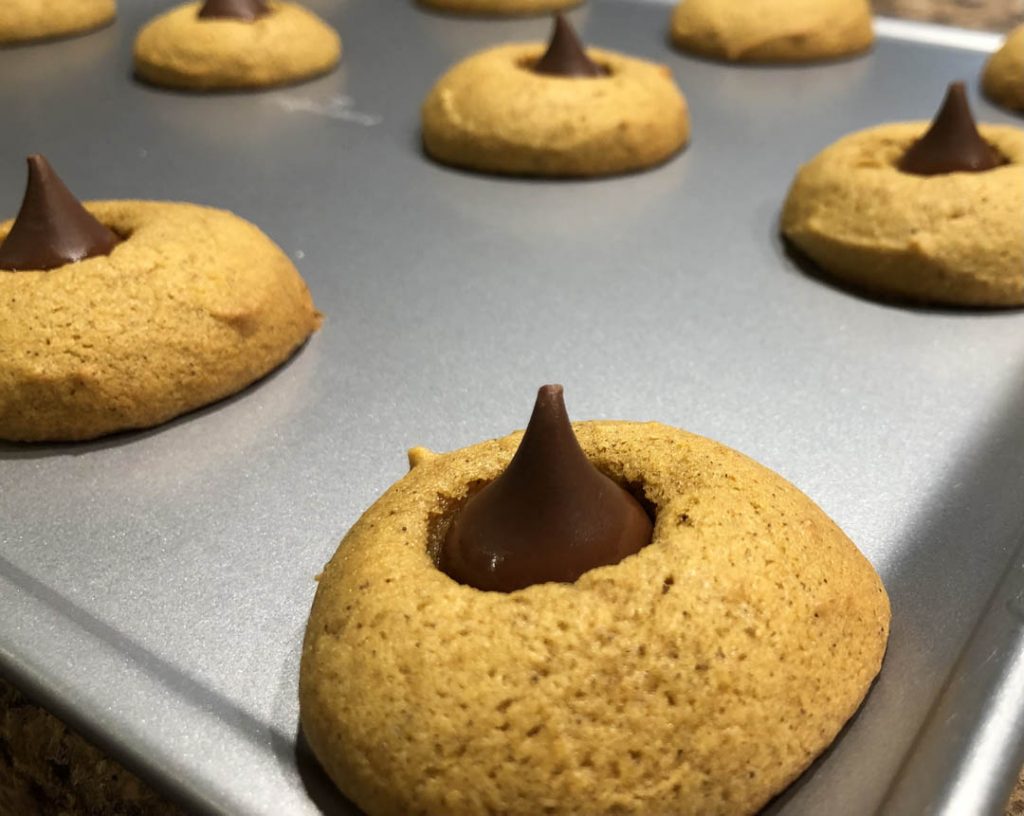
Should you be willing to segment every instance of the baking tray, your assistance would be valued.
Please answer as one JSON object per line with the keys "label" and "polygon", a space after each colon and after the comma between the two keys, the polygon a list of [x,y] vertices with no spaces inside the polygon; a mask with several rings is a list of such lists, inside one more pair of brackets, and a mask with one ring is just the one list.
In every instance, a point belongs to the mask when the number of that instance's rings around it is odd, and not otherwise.
{"label": "baking tray", "polygon": [[[598,0],[571,15],[589,42],[666,62],[693,108],[694,142],[682,156],[651,172],[602,181],[554,182],[490,178],[439,167],[420,155],[418,106],[439,73],[477,48],[548,35],[547,20],[486,21],[425,13],[407,2],[312,0],[309,4],[341,30],[347,48],[341,70],[309,84],[266,93],[199,96],[155,90],[130,80],[131,36],[167,2],[126,1],[116,25],[88,37],[0,51],[0,213],[14,213],[24,184],[23,155],[42,150],[81,197],[182,199],[229,208],[262,226],[298,263],[327,322],[284,369],[236,397],[153,430],[83,444],[0,447],[0,671],[138,773],[195,812],[265,814],[351,813],[297,740],[297,665],[316,574],[359,514],[404,471],[407,446],[453,449],[524,426],[538,384],[562,381],[573,418],[656,419],[725,441],[792,479],[838,521],[880,570],[893,600],[894,622],[886,664],[864,707],[823,759],[769,807],[784,814],[997,813],[1024,756],[1024,331],[1024,313],[904,309],[865,300],[808,277],[785,253],[776,232],[781,203],[797,165],[848,131],[887,121],[931,116],[949,80],[975,79],[994,37],[886,21],[873,55],[827,66],[747,69],[677,55],[665,42],[669,8],[664,4]],[[982,120],[1022,123],[976,98]]]}

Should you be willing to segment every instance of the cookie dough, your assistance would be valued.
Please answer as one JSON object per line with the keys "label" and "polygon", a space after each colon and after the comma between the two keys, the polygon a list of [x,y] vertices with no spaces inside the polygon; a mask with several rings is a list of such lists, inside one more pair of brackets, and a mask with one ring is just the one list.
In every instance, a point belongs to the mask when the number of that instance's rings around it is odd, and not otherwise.
{"label": "cookie dough", "polygon": [[980,135],[1010,161],[1006,164],[983,172],[959,172],[924,177],[902,172],[896,166],[906,151],[929,127],[928,121],[879,126],[844,137],[801,168],[789,192],[782,215],[782,232],[825,273],[870,294],[890,299],[933,304],[975,306],[1015,306],[1024,304],[1024,230],[1020,227],[1024,207],[1024,130],[1009,126],[979,125]]}
{"label": "cookie dough", "polygon": [[440,162],[483,172],[536,176],[598,176],[642,169],[665,161],[687,144],[690,128],[687,106],[667,67],[596,48],[587,49],[588,56],[610,72],[605,76],[589,78],[548,76],[535,73],[530,67],[546,52],[542,44],[511,44],[490,49],[469,57],[442,76],[426,99],[422,111],[422,135],[426,152]]}
{"label": "cookie dough", "polygon": [[883,583],[854,545],[816,505],[781,477],[721,444],[660,424],[600,421],[573,425],[581,446],[600,471],[645,497],[657,513],[651,544],[625,560],[586,572],[572,584],[543,583],[510,593],[480,591],[453,581],[431,559],[466,496],[504,471],[518,446],[521,432],[441,456],[419,448],[410,452],[411,472],[386,492],[352,528],[321,576],[304,643],[300,681],[301,724],[309,744],[335,783],[367,814],[579,814],[582,802],[588,814],[751,814],[789,783],[828,745],[859,705],[881,665],[891,616]]}
{"label": "cookie dough", "polygon": [[673,13],[671,24],[671,36],[677,47],[706,57],[743,62],[803,62],[837,58],[860,53],[870,48],[874,38],[869,0],[706,0],[682,0]]}
{"label": "cookie dough", "polygon": [[[90,213],[125,239],[108,254],[44,271],[0,272],[0,396],[0,438],[14,441],[82,440],[126,429],[151,426],[239,391],[285,361],[321,323],[306,286],[289,260],[258,228],[229,212],[188,204],[114,200],[86,205]],[[0,241],[12,224],[0,224]]]}
{"label": "cookie dough", "polygon": [[0,5],[0,44],[5,44],[59,37],[82,33],[104,26],[112,21],[116,14],[115,0],[1,0]]}
{"label": "cookie dough", "polygon": [[230,19],[198,18],[201,2],[186,3],[154,19],[140,31],[134,46],[135,71],[139,77],[154,84],[174,88],[200,90],[267,87],[297,82],[328,72],[340,61],[341,41],[336,32],[316,15],[297,4],[270,0],[270,13],[250,22]]}
{"label": "cookie dough", "polygon": [[419,0],[422,6],[454,13],[478,15],[513,16],[542,14],[579,5],[584,0]]}
{"label": "cookie dough", "polygon": [[982,83],[984,91],[991,99],[1004,107],[1024,111],[1024,24],[1014,29],[1008,36],[1002,47],[989,59],[983,74]]}

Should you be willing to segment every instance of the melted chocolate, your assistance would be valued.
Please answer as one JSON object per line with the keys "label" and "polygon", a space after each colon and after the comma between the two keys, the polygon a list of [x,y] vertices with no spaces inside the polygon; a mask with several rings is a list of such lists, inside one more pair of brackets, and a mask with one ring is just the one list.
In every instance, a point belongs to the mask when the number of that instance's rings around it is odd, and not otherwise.
{"label": "melted chocolate", "polygon": [[199,11],[198,17],[205,18],[234,19],[244,21],[253,21],[271,11],[264,0],[207,0]]}
{"label": "melted chocolate", "polygon": [[530,421],[516,454],[504,472],[468,501],[454,519],[439,553],[438,567],[455,580],[478,589],[509,592],[542,582],[572,582],[592,568],[617,563],[650,543],[652,523],[636,499],[593,466],[580,447],[567,417],[561,385],[541,387]]}
{"label": "melted chocolate", "polygon": [[594,62],[587,56],[581,43],[572,27],[562,15],[558,14],[554,19],[554,25],[550,42],[547,51],[534,65],[532,70],[538,74],[568,77],[597,77],[607,75],[608,71],[602,66]]}
{"label": "melted chocolate", "polygon": [[943,104],[927,132],[907,150],[898,163],[899,169],[905,173],[928,176],[958,172],[982,172],[1006,163],[1005,158],[979,134],[969,105],[964,82],[955,82],[950,85]]}
{"label": "melted chocolate", "polygon": [[13,226],[0,247],[0,270],[48,270],[91,257],[109,254],[120,241],[117,235],[94,218],[70,192],[42,155],[28,156],[28,181],[21,207]]}

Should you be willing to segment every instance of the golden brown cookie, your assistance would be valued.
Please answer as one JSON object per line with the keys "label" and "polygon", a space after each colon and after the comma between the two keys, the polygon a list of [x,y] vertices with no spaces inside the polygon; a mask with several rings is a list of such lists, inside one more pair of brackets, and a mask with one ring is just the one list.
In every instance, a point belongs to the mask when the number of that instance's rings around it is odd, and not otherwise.
{"label": "golden brown cookie", "polygon": [[[113,201],[88,204],[90,213],[125,239],[108,254],[44,271],[0,271],[0,390],[0,439],[23,441],[87,439],[120,430],[151,426],[239,391],[285,361],[319,325],[321,319],[300,276],[288,258],[258,228],[229,212],[188,204],[136,201]],[[10,231],[11,221],[0,225],[0,241]]]}
{"label": "golden brown cookie", "polygon": [[422,112],[423,145],[428,154],[443,163],[484,172],[536,176],[598,176],[643,169],[665,161],[688,142],[690,127],[687,106],[667,67],[597,48],[587,49],[591,59],[606,69],[608,75],[595,77],[570,77],[536,74],[531,68],[546,50],[539,44],[511,44],[483,51],[459,63],[440,78],[425,101]]}
{"label": "golden brown cookie", "polygon": [[411,472],[385,493],[350,530],[320,579],[305,639],[300,678],[301,727],[314,752],[338,787],[371,816],[387,814],[620,814],[752,814],[789,783],[829,744],[860,703],[881,665],[889,627],[889,603],[879,577],[853,544],[813,502],[776,474],[716,442],[656,423],[586,422],[573,426],[583,450],[602,473],[646,498],[657,514],[651,544],[616,564],[587,571],[573,583],[542,583],[509,593],[480,591],[451,580],[431,559],[467,496],[503,472],[519,445],[519,433],[444,455],[410,451]]}
{"label": "golden brown cookie", "polygon": [[573,7],[579,5],[584,0],[417,0],[425,7],[462,14],[497,16],[519,16],[541,14]]}
{"label": "golden brown cookie", "polygon": [[0,5],[0,44],[12,43],[60,37],[86,32],[108,24],[114,19],[116,12],[115,0],[1,0]]}
{"label": "golden brown cookie", "polygon": [[1011,31],[1003,45],[989,60],[984,70],[982,81],[984,91],[991,99],[1004,107],[1024,111],[1024,24]]}
{"label": "golden brown cookie", "polygon": [[341,41],[336,32],[316,15],[299,5],[278,0],[269,0],[270,13],[251,21],[199,18],[200,2],[189,2],[155,18],[140,31],[134,46],[135,70],[140,78],[161,86],[198,90],[269,87],[308,79],[331,70],[341,58]]}
{"label": "golden brown cookie", "polygon": [[837,58],[862,52],[871,47],[874,37],[869,0],[706,0],[682,0],[673,12],[670,35],[678,47],[706,57],[743,62],[803,62]]}
{"label": "golden brown cookie", "polygon": [[956,172],[924,177],[903,172],[896,166],[911,145],[929,128],[927,122],[882,125],[844,137],[801,168],[788,194],[782,217],[782,230],[786,237],[826,273],[873,295],[932,304],[976,306],[1011,306],[1024,304],[1024,130],[1010,126],[980,125],[980,135],[1008,160],[1007,164],[982,172]]}

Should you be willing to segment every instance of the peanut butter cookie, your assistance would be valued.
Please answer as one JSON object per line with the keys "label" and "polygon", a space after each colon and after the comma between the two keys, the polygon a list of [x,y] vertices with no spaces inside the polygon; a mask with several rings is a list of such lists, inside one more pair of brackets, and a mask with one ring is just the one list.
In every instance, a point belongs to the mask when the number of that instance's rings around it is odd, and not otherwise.
{"label": "peanut butter cookie", "polygon": [[707,57],[742,62],[801,62],[833,59],[863,52],[872,46],[874,37],[869,0],[687,0],[682,0],[673,13],[671,24],[672,40],[682,49]]}
{"label": "peanut butter cookie", "polygon": [[5,44],[53,38],[82,33],[104,26],[112,21],[116,14],[116,0],[4,0],[0,4],[0,44]]}
{"label": "peanut butter cookie", "polygon": [[1003,45],[989,60],[984,70],[982,82],[984,91],[992,100],[1005,107],[1017,110],[1024,111],[1024,24],[1011,31]]}
{"label": "peanut butter cookie", "polygon": [[[371,816],[416,814],[533,816],[537,814],[753,814],[801,773],[832,740],[858,707],[882,663],[890,620],[889,602],[878,575],[849,539],[812,501],[772,471],[715,442],[660,424],[601,421],[573,425],[581,449],[598,470],[650,508],[654,528],[647,545],[614,563],[509,591],[486,591],[448,576],[438,554],[452,539],[453,524],[487,491],[505,502],[508,485],[493,494],[527,444],[521,432],[439,456],[420,448],[410,452],[411,471],[384,494],[352,528],[320,578],[303,649],[300,684],[301,726],[317,757],[342,791]],[[504,508],[510,526],[533,523]],[[458,549],[466,544],[467,527],[455,537]],[[629,535],[649,535],[628,522]],[[536,410],[526,435],[535,433]]]}
{"label": "peanut butter cookie", "polygon": [[870,294],[884,298],[931,304],[998,307],[1024,305],[1024,130],[1011,126],[983,125],[975,131],[961,83],[953,88],[935,122],[889,124],[855,133],[839,140],[800,169],[789,192],[782,215],[782,232],[825,273]]}
{"label": "peanut butter cookie", "polygon": [[29,194],[15,229],[10,221],[0,225],[0,381],[0,439],[20,441],[83,440],[121,430],[151,426],[239,391],[285,361],[321,323],[306,287],[286,255],[255,226],[228,212],[189,204],[136,201],[92,202],[73,218],[65,215],[62,236],[43,252]]}
{"label": "peanut butter cookie", "polygon": [[140,31],[134,46],[135,70],[140,78],[157,85],[183,89],[202,90],[269,87],[308,79],[330,71],[341,59],[341,41],[336,32],[316,15],[299,5],[279,0],[259,1],[265,12],[240,16],[207,13],[207,4],[189,2],[155,18]]}
{"label": "peanut butter cookie", "polygon": [[594,47],[585,53],[566,22],[559,19],[547,51],[542,44],[510,44],[491,49],[467,58],[443,75],[424,102],[422,113],[422,135],[426,153],[443,163],[489,173],[541,176],[599,176],[643,169],[667,160],[688,142],[690,127],[687,106],[667,67]]}

